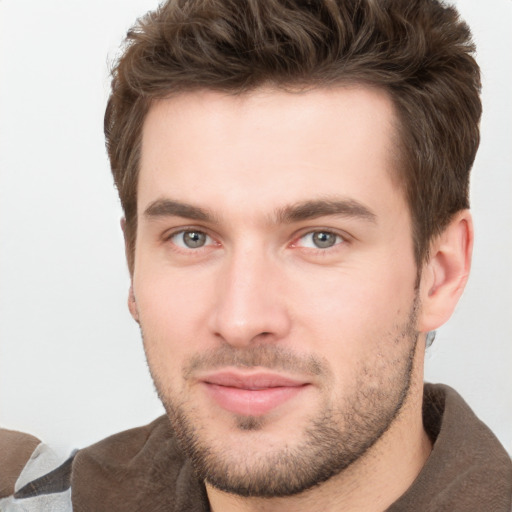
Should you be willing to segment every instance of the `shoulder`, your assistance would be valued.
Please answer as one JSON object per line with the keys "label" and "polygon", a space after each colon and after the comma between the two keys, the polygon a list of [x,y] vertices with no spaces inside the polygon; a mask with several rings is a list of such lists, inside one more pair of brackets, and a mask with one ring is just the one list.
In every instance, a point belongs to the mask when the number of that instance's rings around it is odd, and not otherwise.
{"label": "shoulder", "polygon": [[424,394],[423,417],[425,428],[433,441],[433,448],[430,456],[414,483],[404,495],[388,511],[397,512],[404,510],[417,510],[461,512],[479,512],[483,510],[491,510],[495,512],[510,512],[512,504],[512,462],[508,454],[488,427],[477,417],[459,394],[449,386],[426,384]]}
{"label": "shoulder", "polygon": [[[159,510],[184,501],[195,503],[189,510],[202,510],[204,489],[194,476],[190,463],[182,454],[167,417],[163,416],[145,426],[131,429],[108,437],[90,446],[77,451],[64,461],[52,460],[53,464],[46,464],[44,471],[31,471],[41,458],[52,459],[44,450],[51,451],[35,438],[19,433],[20,439],[26,437],[28,445],[22,450],[14,450],[17,464],[10,463],[10,467],[16,467],[17,471],[11,471],[10,485],[0,497],[21,504],[26,500],[40,499],[42,504],[33,510],[47,510],[111,512],[131,510]],[[62,503],[62,508],[47,503],[49,499],[65,499],[67,504]],[[4,474],[4,461],[2,457],[0,473]],[[33,478],[19,478],[25,474],[30,474]]]}
{"label": "shoulder", "polygon": [[71,480],[74,510],[89,510],[114,512],[118,510],[157,510],[178,502],[187,494],[200,500],[202,493],[202,487],[194,476],[190,462],[182,453],[174,433],[166,416],[162,416],[148,425],[116,434],[78,452],[74,460]]}

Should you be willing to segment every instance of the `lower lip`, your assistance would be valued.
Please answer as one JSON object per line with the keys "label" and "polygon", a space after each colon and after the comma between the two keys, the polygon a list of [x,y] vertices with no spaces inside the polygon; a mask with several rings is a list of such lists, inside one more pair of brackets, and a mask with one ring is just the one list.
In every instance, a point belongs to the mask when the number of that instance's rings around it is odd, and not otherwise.
{"label": "lower lip", "polygon": [[254,416],[259,416],[264,414],[292,399],[303,390],[307,386],[288,386],[267,388],[255,390],[243,389],[209,383],[204,383],[208,393],[218,405],[229,412],[241,415]]}

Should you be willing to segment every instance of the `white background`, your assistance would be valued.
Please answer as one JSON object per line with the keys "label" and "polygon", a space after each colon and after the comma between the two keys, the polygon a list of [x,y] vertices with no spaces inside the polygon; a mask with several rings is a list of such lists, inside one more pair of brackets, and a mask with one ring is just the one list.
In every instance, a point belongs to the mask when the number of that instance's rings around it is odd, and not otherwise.
{"label": "white background", "polygon": [[[121,211],[111,178],[102,135],[103,112],[108,91],[108,59],[113,59],[124,34],[136,17],[155,7],[155,0],[0,0],[0,425],[30,432],[61,450],[84,446],[120,430],[146,423],[163,412],[147,371],[137,326],[130,318],[125,304],[129,283],[119,222]],[[472,177],[472,204],[477,228],[473,270],[468,288],[452,320],[441,331],[427,355],[426,380],[448,383],[457,389],[512,453],[512,58],[512,0],[461,0],[456,3],[473,30],[484,78],[482,142]]]}

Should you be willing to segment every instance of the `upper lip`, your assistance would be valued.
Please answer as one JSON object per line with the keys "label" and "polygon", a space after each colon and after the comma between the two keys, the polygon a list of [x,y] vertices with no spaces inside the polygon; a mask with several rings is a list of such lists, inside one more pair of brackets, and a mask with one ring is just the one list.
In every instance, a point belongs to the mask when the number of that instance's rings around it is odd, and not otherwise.
{"label": "upper lip", "polygon": [[247,373],[232,371],[221,371],[219,372],[209,373],[201,376],[200,380],[205,383],[242,389],[254,390],[281,387],[299,387],[307,384],[306,381],[291,378],[283,375],[270,372],[263,372]]}

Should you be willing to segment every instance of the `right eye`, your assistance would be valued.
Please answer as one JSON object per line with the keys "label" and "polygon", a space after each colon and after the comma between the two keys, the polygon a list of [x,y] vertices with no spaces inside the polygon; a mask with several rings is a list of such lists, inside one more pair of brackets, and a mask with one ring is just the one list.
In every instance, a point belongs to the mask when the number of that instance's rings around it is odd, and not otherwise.
{"label": "right eye", "polygon": [[209,245],[214,245],[215,243],[213,239],[210,236],[203,232],[198,230],[183,230],[173,234],[169,239],[174,244],[179,247],[183,249],[191,250],[195,249],[199,249]]}
{"label": "right eye", "polygon": [[324,230],[320,230],[307,233],[299,239],[301,248],[302,247],[314,249],[328,249],[337,245],[344,242],[341,236],[337,234],[330,231]]}

